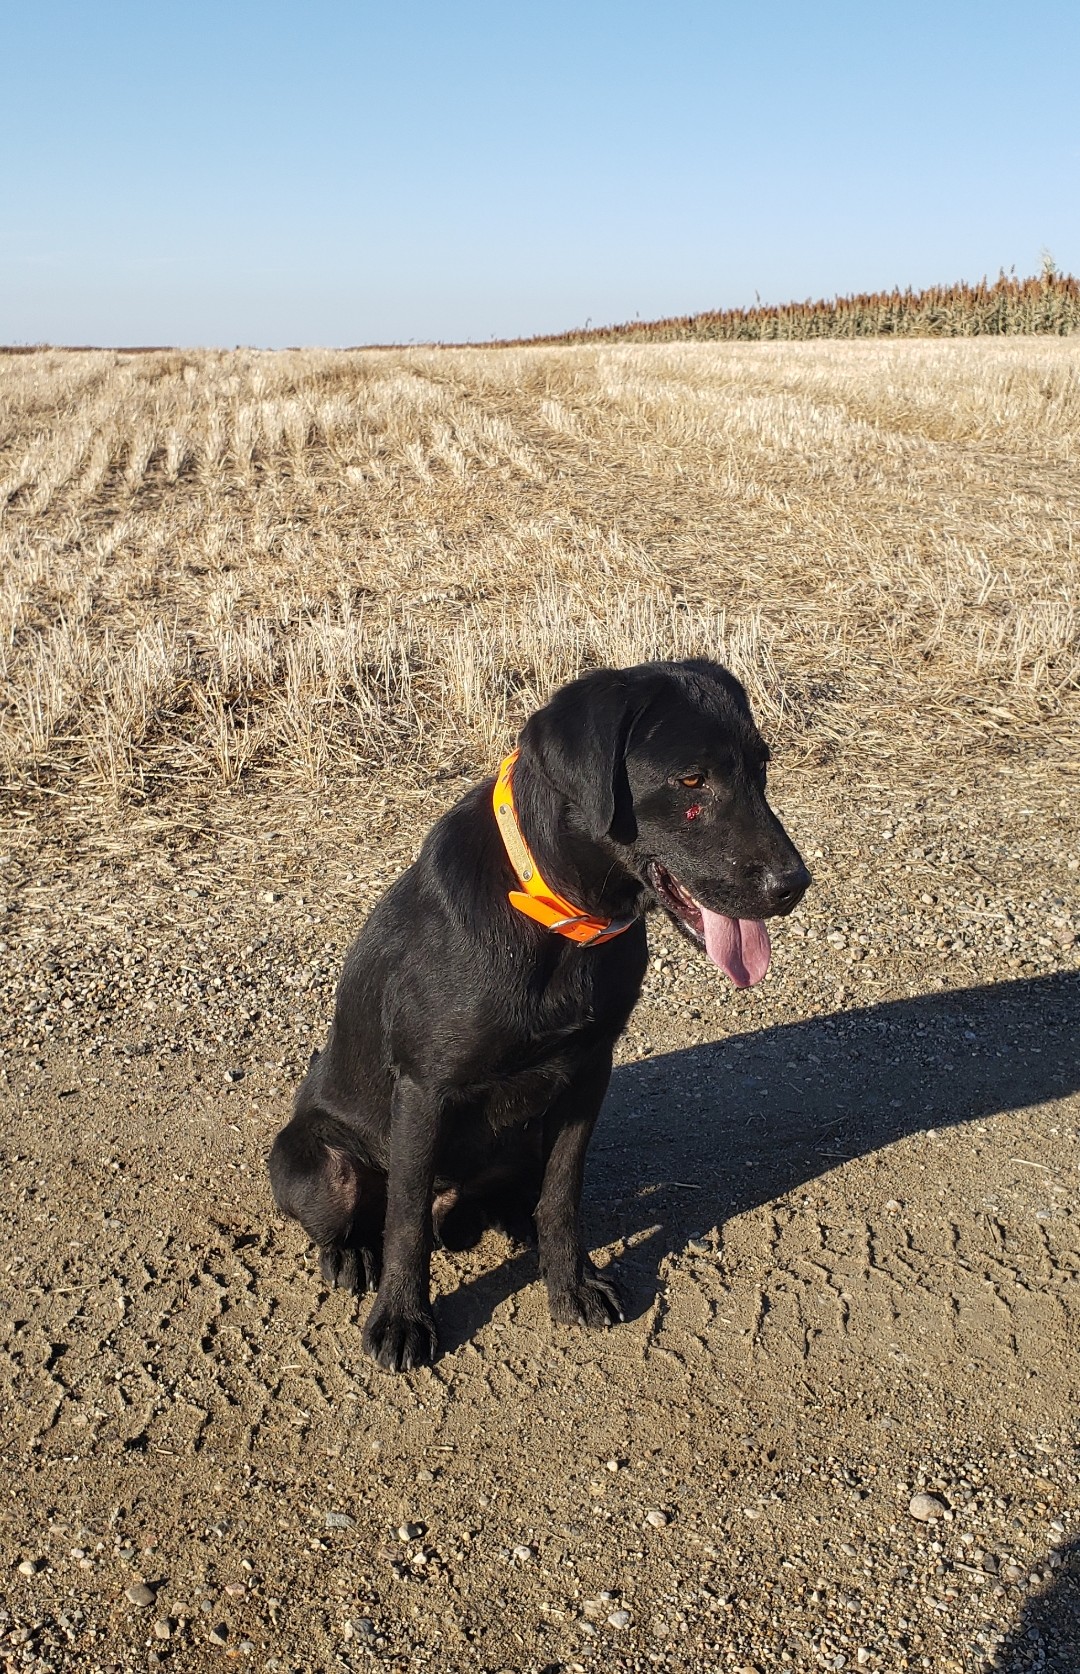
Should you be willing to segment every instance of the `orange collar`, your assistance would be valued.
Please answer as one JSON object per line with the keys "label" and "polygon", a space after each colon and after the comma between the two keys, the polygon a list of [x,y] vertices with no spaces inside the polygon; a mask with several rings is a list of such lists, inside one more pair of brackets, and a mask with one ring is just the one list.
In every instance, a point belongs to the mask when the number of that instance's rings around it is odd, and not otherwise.
{"label": "orange collar", "polygon": [[554,932],[583,945],[597,945],[612,939],[630,928],[634,918],[616,920],[600,918],[580,911],[570,902],[550,887],[541,876],[518,823],[512,790],[512,771],[520,753],[516,749],[502,762],[493,793],[493,804],[498,829],[509,859],[523,889],[508,892],[509,902],[519,911]]}

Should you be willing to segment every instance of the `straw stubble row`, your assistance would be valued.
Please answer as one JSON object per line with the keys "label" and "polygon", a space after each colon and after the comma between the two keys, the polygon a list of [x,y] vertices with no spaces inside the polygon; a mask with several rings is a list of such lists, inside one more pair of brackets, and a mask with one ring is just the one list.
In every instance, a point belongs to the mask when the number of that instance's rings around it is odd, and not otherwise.
{"label": "straw stubble row", "polygon": [[877,756],[996,740],[1011,749],[1040,729],[1055,754],[1065,751],[1077,685],[1076,442],[1080,404],[1080,344],[1029,343],[732,345],[206,354],[41,353],[0,360],[0,744],[8,786],[18,794],[124,802],[258,780],[319,786],[335,775],[488,764],[552,686],[588,665],[697,654],[722,656],[744,677],[767,731],[809,755],[843,747]]}

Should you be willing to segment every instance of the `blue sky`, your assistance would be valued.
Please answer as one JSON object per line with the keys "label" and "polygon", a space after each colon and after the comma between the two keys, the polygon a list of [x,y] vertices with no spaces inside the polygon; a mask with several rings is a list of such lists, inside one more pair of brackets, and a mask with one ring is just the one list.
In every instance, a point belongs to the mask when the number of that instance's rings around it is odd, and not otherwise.
{"label": "blue sky", "polygon": [[0,118],[0,341],[284,345],[490,338],[751,303],[996,274],[1000,266],[1035,272],[1044,246],[1063,268],[1080,273],[1080,8],[1073,3],[736,4],[673,0],[659,6],[598,0],[375,5],[327,0],[167,4],[30,0],[4,8]]}

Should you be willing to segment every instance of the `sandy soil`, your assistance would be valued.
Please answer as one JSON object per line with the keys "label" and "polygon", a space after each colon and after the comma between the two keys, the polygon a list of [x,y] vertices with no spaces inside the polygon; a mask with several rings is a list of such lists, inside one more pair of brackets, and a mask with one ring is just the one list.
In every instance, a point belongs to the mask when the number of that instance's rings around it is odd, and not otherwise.
{"label": "sandy soil", "polygon": [[[0,1443],[4,1463],[0,1659],[3,1669],[254,1669],[669,1670],[1077,1668],[1080,1446],[1076,1432],[1080,1133],[1075,792],[1035,766],[984,760],[959,796],[956,777],[903,790],[833,772],[781,775],[774,798],[816,872],[815,890],[775,939],[774,967],[760,989],[739,995],[659,921],[652,965],[591,1154],[585,1214],[597,1260],[615,1262],[631,1302],[626,1325],[582,1335],[549,1324],[532,1254],[492,1235],[473,1253],[434,1259],[442,1354],[433,1370],[389,1377],[360,1354],[361,1303],[323,1287],[302,1234],[273,1213],[262,1162],[309,1049],[323,1036],[341,954],[370,901],[403,863],[454,784],[425,785],[385,806],[234,798],[228,824],[161,838],[134,828],[115,844],[15,836],[4,859],[3,1207],[0,1213]],[[931,1522],[910,1513],[917,1492],[940,1496]]]}

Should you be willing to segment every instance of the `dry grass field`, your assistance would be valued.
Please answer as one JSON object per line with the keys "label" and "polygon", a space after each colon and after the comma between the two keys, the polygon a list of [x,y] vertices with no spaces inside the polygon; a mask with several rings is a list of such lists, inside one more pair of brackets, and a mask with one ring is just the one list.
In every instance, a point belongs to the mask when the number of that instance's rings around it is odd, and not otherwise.
{"label": "dry grass field", "polygon": [[1075,511],[1080,353],[1072,340],[985,343],[680,346],[425,352],[176,354],[45,353],[0,361],[0,749],[8,789],[19,797],[166,809],[193,790],[229,789],[252,778],[309,789],[376,771],[485,768],[522,717],[554,684],[587,665],[714,649],[746,679],[763,722],[795,759],[825,760],[840,747],[882,758],[1034,741],[1053,759],[1073,752],[1080,649]]}
{"label": "dry grass field", "polygon": [[[1080,1624],[1080,1037],[1077,772],[1080,767],[1080,339],[631,344],[331,353],[44,352],[0,357],[0,1661],[3,1674],[385,1670],[406,1674],[781,1674],[866,1668],[872,1674],[1076,1674]],[[493,769],[527,711],[583,666],[705,652],[739,671],[776,756],[772,798],[816,876],[805,903],[778,927],[768,979],[738,993],[653,914],[650,968],[590,1154],[585,1217],[595,1259],[618,1265],[629,1321],[588,1337],[549,1324],[532,1254],[491,1233],[475,1251],[433,1261],[442,1354],[432,1369],[390,1378],[359,1352],[364,1303],[323,1287],[302,1234],[272,1211],[263,1158],[328,1017],[346,943],[442,809]]]}

